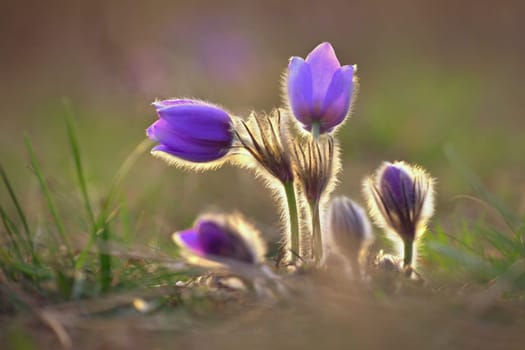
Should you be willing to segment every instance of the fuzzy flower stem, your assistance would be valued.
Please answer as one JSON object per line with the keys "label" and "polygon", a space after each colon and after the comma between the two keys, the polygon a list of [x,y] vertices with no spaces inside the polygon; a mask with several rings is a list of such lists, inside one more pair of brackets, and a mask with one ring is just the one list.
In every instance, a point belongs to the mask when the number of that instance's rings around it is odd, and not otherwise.
{"label": "fuzzy flower stem", "polygon": [[296,261],[298,256],[300,253],[299,230],[298,211],[297,206],[297,202],[293,182],[289,181],[284,183],[283,184],[285,191],[289,217],[290,227],[290,239],[291,259],[292,263]]}
{"label": "fuzzy flower stem", "polygon": [[403,241],[404,247],[404,251],[403,268],[408,268],[410,267],[412,263],[413,253],[413,241],[411,240],[405,240]]}
{"label": "fuzzy flower stem", "polygon": [[318,122],[313,122],[312,124],[312,128],[311,130],[312,136],[315,141],[318,141],[320,136],[320,123]]}
{"label": "fuzzy flower stem", "polygon": [[323,245],[321,233],[319,200],[310,201],[309,204],[311,213],[312,227],[312,252],[314,260],[318,265],[322,259],[323,255]]}

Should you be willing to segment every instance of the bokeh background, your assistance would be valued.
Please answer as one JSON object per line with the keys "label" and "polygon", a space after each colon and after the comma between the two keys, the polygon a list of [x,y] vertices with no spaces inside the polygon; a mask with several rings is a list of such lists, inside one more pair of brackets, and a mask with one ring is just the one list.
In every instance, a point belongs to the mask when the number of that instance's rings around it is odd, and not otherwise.
{"label": "bokeh background", "polygon": [[[523,78],[525,74],[524,1],[433,1],[429,0],[367,1],[77,1],[2,1],[0,16],[0,159],[28,206],[34,208],[34,217],[40,219],[41,197],[24,148],[24,133],[29,136],[62,208],[82,210],[65,128],[64,98],[69,100],[78,131],[91,192],[101,194],[126,156],[145,136],[144,129],[157,118],[150,104],[155,98],[196,97],[220,104],[242,116],[253,110],[268,111],[281,105],[280,81],[290,55],[304,56],[320,42],[330,40],[343,64],[358,64],[361,85],[353,116],[340,131],[344,171],[337,191],[361,200],[361,180],[384,160],[404,160],[420,164],[438,178],[438,214],[434,223],[445,224],[460,213],[475,216],[470,210],[475,204],[458,199],[457,195],[473,193],[469,184],[447,158],[445,150],[453,153],[515,211],[525,212],[524,99]],[[277,212],[269,192],[247,172],[227,167],[209,174],[191,174],[170,167],[146,154],[135,166],[125,184],[124,196],[134,218],[137,232],[143,234],[166,234],[189,224],[200,211],[210,209],[241,210],[264,228],[275,227]]]}

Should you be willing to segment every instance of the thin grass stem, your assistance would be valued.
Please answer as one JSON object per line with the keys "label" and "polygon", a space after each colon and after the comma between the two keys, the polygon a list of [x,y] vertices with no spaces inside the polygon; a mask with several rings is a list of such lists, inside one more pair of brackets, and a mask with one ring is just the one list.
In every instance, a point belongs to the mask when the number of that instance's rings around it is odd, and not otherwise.
{"label": "thin grass stem", "polygon": [[[33,240],[32,240],[28,223],[24,212],[20,204],[5,170],[0,163],[0,175],[14,205],[23,227],[25,238],[20,236],[20,240],[24,243],[28,252],[32,256],[34,264],[39,264],[39,260],[34,250]],[[17,229],[17,236],[19,233]]]}
{"label": "thin grass stem", "polygon": [[39,184],[46,200],[49,209],[52,215],[54,221],[57,228],[62,241],[66,249],[67,254],[73,262],[73,256],[70,245],[69,240],[66,234],[64,225],[61,219],[57,209],[55,205],[48,186],[42,172],[39,164],[37,160],[31,143],[27,135],[24,138],[25,142],[29,155],[32,167],[39,182]]}

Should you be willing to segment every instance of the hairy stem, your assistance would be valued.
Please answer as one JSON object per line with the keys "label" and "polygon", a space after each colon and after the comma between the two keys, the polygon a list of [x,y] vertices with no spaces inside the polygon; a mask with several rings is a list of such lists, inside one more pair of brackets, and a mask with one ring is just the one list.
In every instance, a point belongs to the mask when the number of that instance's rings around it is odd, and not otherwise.
{"label": "hairy stem", "polygon": [[404,240],[404,249],[403,268],[407,270],[407,271],[411,271],[411,268],[413,256],[413,241],[411,240]]}
{"label": "hairy stem", "polygon": [[321,231],[320,219],[320,215],[319,200],[315,200],[309,202],[312,224],[312,252],[315,263],[318,264],[321,262],[323,255],[323,247]]}
{"label": "hairy stem", "polygon": [[290,231],[290,238],[291,260],[293,262],[295,262],[300,253],[299,226],[299,222],[296,196],[292,180],[283,184],[284,186],[287,204],[289,217]]}

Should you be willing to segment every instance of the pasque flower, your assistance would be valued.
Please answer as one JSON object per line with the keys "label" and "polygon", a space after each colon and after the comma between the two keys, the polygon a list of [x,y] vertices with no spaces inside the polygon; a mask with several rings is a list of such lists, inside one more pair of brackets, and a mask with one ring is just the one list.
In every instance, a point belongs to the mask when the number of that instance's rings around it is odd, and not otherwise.
{"label": "pasque flower", "polygon": [[319,45],[304,59],[300,57],[292,57],[289,62],[287,80],[288,103],[294,116],[302,125],[304,129],[311,131],[314,136],[332,131],[337,126],[342,123],[349,113],[354,86],[354,74],[357,67],[349,65],[341,66],[330,43],[326,42]]}
{"label": "pasque flower", "polygon": [[351,266],[353,273],[357,274],[360,269],[360,260],[365,254],[369,246],[374,240],[370,222],[364,209],[359,205],[347,197],[343,196],[339,196],[331,200],[327,214],[327,218],[326,243],[335,251],[342,255]]}
{"label": "pasque flower", "polygon": [[177,232],[173,234],[173,239],[182,249],[191,262],[196,262],[200,264],[203,262],[210,262],[222,264],[228,264],[228,262],[233,262],[256,265],[262,262],[265,251],[264,244],[260,238],[258,231],[245,222],[245,220],[238,216],[212,215],[204,215],[197,219],[193,227],[189,229]]}
{"label": "pasque flower", "polygon": [[364,191],[368,201],[370,211],[377,224],[387,230],[387,233],[395,233],[389,236],[396,241],[396,237],[401,238],[404,250],[403,266],[408,268],[413,262],[414,251],[413,247],[414,243],[425,230],[428,221],[433,213],[434,207],[433,203],[434,181],[424,169],[401,162],[385,162],[374,175],[366,179],[364,183]]}
{"label": "pasque flower", "polygon": [[164,158],[169,161],[178,164],[186,162],[195,163],[205,163],[217,161],[227,154],[233,141],[232,122],[230,115],[219,107],[202,101],[185,99],[162,100],[154,103],[159,119],[147,129],[147,136],[160,144],[152,148],[152,154]]}

